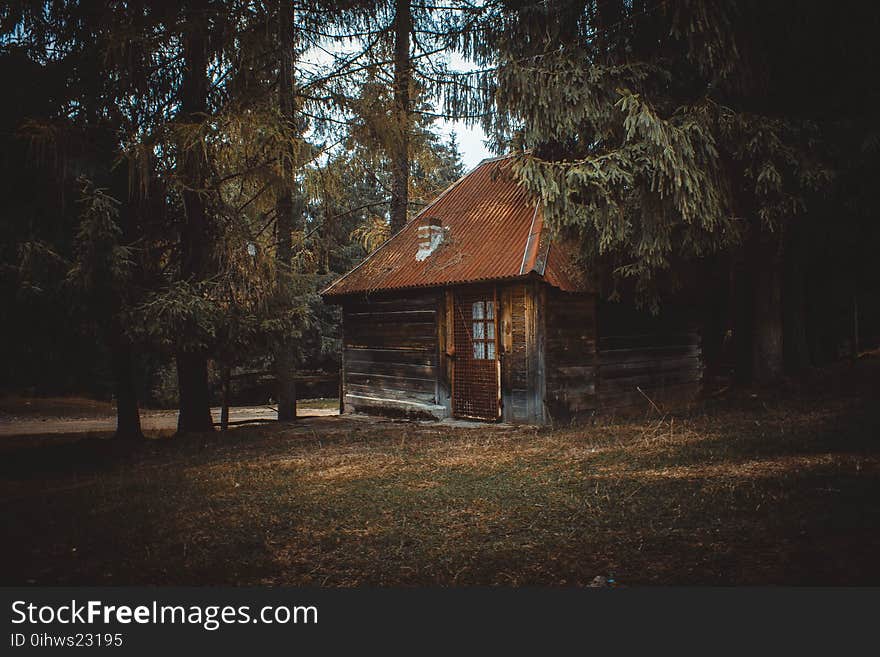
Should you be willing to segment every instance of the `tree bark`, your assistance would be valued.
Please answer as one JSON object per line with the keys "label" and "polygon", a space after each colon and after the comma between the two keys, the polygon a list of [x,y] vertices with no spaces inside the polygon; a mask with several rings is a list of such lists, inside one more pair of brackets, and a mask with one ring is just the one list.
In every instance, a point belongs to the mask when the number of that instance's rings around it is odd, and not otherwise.
{"label": "tree bark", "polygon": [[[180,234],[181,278],[197,283],[208,277],[211,246],[211,234],[204,196],[207,166],[203,149],[197,144],[184,149],[181,155],[180,173],[184,185],[183,198],[185,209],[185,220]],[[184,35],[184,69],[182,85],[181,119],[190,124],[201,124],[207,113],[208,77],[207,68],[208,0],[192,0],[186,15],[187,30]],[[207,354],[202,350],[181,349],[177,357],[179,392],[179,406],[178,433],[213,431],[208,387]]]}
{"label": "tree bark", "polygon": [[133,350],[130,343],[123,339],[117,339],[112,347],[112,358],[115,382],[117,417],[117,425],[115,438],[129,440],[143,439],[143,435],[140,421],[137,395],[134,377]]}
{"label": "tree bark", "polygon": [[797,375],[812,366],[806,327],[806,281],[805,263],[806,253],[803,235],[798,234],[798,228],[793,226],[789,230],[785,251],[783,291],[782,297],[783,309],[785,370],[790,374]]}
{"label": "tree bark", "polygon": [[702,273],[709,285],[711,291],[701,303],[702,313],[702,354],[707,373],[711,375],[724,374],[724,349],[726,342],[726,332],[730,324],[731,292],[729,259],[720,254]]}
{"label": "tree bark", "polygon": [[410,94],[411,65],[410,50],[410,34],[412,27],[411,5],[409,0],[395,0],[396,11],[394,25],[395,35],[394,58],[394,111],[396,127],[395,141],[392,146],[392,183],[390,209],[390,226],[392,235],[403,228],[407,221],[409,172]]}
{"label": "tree bark", "polygon": [[762,242],[756,250],[753,259],[755,275],[754,296],[754,318],[752,370],[754,383],[761,385],[771,383],[780,377],[783,371],[782,270],[782,260],[778,242],[774,239]]}
{"label": "tree bark", "polygon": [[[293,153],[289,148],[281,157],[282,176],[276,198],[276,225],[277,235],[276,258],[276,272],[277,298],[284,304],[288,303],[290,292],[290,273],[292,250],[291,234],[295,223],[293,193],[291,188],[294,170]],[[278,33],[280,54],[279,103],[280,117],[289,130],[294,127],[294,41],[295,37],[290,0],[279,0],[278,19]],[[293,362],[289,340],[283,335],[276,346],[275,369],[278,385],[278,421],[296,420],[296,393]]]}
{"label": "tree bark", "polygon": [[294,421],[297,416],[297,396],[295,378],[295,367],[289,349],[289,345],[285,345],[284,352],[277,354],[275,360],[276,378],[278,382],[278,421]]}
{"label": "tree bark", "polygon": [[210,410],[210,399],[207,370],[207,359],[203,354],[183,351],[177,354],[178,374],[179,400],[178,433],[199,433],[210,432],[214,430],[213,421]]}
{"label": "tree bark", "polygon": [[754,318],[754,273],[748,261],[740,250],[732,265],[731,284],[731,290],[734,334],[733,349],[735,366],[734,371],[734,378],[738,384],[745,385],[751,383],[753,370],[753,349],[754,337],[753,332]]}
{"label": "tree bark", "polygon": [[221,406],[220,431],[227,431],[229,423],[230,396],[231,380],[231,369],[228,365],[224,364],[221,369],[222,391],[222,401]]}

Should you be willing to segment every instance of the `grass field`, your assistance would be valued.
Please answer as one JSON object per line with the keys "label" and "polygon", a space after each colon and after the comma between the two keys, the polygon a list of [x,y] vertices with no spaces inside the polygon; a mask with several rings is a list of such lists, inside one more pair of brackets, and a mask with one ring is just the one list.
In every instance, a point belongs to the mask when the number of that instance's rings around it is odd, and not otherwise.
{"label": "grass field", "polygon": [[378,585],[586,585],[597,575],[611,576],[621,584],[880,584],[880,411],[875,364],[861,364],[857,384],[822,386],[772,397],[743,395],[714,401],[689,414],[562,428],[456,427],[439,424],[317,416],[292,425],[250,426],[209,437],[159,438],[130,446],[99,439],[7,439],[2,444],[2,515],[4,531],[0,577],[3,584],[277,584],[333,586]]}

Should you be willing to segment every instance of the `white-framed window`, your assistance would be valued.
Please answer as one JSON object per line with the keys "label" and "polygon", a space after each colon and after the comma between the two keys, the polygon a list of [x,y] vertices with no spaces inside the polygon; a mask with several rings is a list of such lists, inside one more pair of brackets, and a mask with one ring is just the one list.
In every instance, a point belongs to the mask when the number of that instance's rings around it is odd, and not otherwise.
{"label": "white-framed window", "polygon": [[495,306],[494,301],[483,300],[472,303],[472,328],[473,358],[480,360],[494,360],[496,356],[495,313]]}

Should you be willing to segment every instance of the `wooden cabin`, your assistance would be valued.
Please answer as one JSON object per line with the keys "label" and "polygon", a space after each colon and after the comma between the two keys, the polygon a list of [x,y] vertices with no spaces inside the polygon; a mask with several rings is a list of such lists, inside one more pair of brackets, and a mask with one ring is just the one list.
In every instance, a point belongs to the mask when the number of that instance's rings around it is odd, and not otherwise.
{"label": "wooden cabin", "polygon": [[575,264],[567,246],[552,241],[544,227],[541,205],[514,180],[510,157],[486,160],[451,186],[402,229],[322,293],[326,301],[340,304],[343,312],[341,390],[343,410],[537,424],[562,422],[599,412],[661,408],[671,400],[688,400],[698,392],[702,375],[700,340],[693,327],[639,321],[633,312],[618,320],[620,304],[599,304],[595,288]]}

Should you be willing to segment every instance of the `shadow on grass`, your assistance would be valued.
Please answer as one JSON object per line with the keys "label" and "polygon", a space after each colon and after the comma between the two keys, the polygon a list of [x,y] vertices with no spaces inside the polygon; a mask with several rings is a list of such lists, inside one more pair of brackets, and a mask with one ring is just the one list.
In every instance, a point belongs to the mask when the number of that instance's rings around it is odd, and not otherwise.
{"label": "shadow on grass", "polygon": [[6,532],[0,565],[3,584],[304,585],[330,586],[503,585],[586,585],[597,575],[613,575],[622,584],[747,584],[880,585],[880,450],[877,443],[880,410],[868,396],[825,401],[779,400],[748,410],[730,407],[674,419],[550,430],[442,427],[404,423],[355,423],[339,418],[318,418],[306,423],[237,429],[229,433],[131,444],[96,439],[4,449],[1,512]]}

